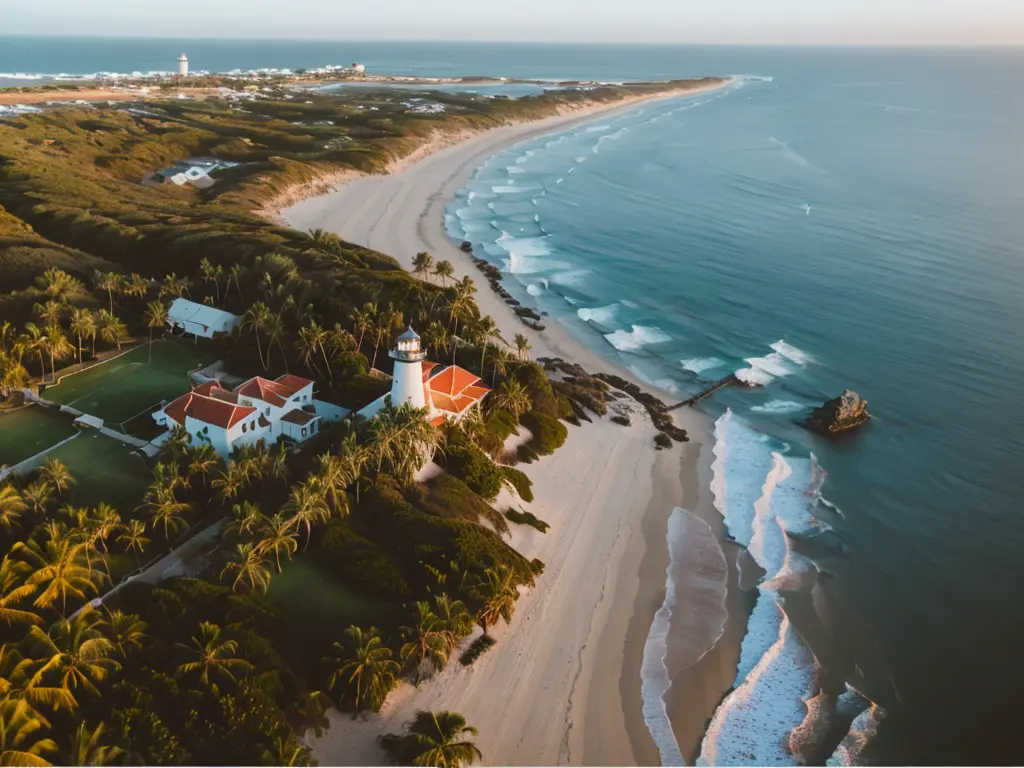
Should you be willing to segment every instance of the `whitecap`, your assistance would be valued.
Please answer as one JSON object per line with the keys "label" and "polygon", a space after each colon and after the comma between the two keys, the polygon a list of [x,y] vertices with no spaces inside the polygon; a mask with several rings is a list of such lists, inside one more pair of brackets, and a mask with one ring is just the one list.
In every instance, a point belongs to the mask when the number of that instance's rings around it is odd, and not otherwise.
{"label": "whitecap", "polygon": [[770,354],[763,357],[757,357],[745,359],[750,367],[736,371],[736,376],[739,380],[752,386],[766,386],[777,378],[788,376],[796,372],[799,368],[808,364],[814,360],[809,354],[781,340],[770,345],[774,351]]}
{"label": "whitecap", "polygon": [[704,372],[722,367],[725,363],[721,359],[714,357],[696,357],[684,359],[680,362],[683,368],[695,374],[699,375]]}
{"label": "whitecap", "polygon": [[794,413],[804,410],[808,407],[799,402],[783,400],[773,400],[761,405],[751,407],[751,412],[780,415]]}
{"label": "whitecap", "polygon": [[[568,287],[580,287],[593,272],[588,269],[576,269],[566,271],[551,275],[550,281],[557,284]],[[566,267],[569,265],[559,262],[558,267]]]}
{"label": "whitecap", "polygon": [[517,237],[503,230],[501,236],[495,241],[498,246],[509,253],[517,256],[526,257],[547,256],[552,254],[550,236],[532,237]]}
{"label": "whitecap", "polygon": [[614,322],[619,304],[614,303],[606,306],[591,308],[581,308],[577,310],[578,317],[585,322],[593,322],[600,325],[609,326]]}
{"label": "whitecap", "polygon": [[794,346],[789,344],[784,340],[780,340],[770,346],[773,350],[795,363],[801,366],[806,366],[814,361],[812,356],[808,353]]}
{"label": "whitecap", "polygon": [[620,351],[637,351],[649,345],[669,342],[673,339],[659,328],[633,325],[631,331],[620,329],[605,335],[610,344]]}

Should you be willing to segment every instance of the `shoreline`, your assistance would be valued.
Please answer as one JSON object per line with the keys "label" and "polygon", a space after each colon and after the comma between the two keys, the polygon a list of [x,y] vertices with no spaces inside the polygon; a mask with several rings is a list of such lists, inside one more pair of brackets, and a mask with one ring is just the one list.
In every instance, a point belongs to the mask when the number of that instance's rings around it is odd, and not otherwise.
{"label": "shoreline", "polygon": [[[536,588],[521,599],[511,625],[495,632],[499,645],[467,669],[453,662],[443,674],[415,689],[404,685],[379,715],[354,723],[338,713],[328,734],[314,744],[322,763],[371,765],[383,759],[373,740],[377,734],[396,731],[418,708],[443,706],[460,712],[478,729],[485,763],[524,764],[660,765],[661,757],[643,716],[641,687],[645,645],[656,613],[665,601],[669,519],[675,508],[685,507],[715,535],[715,547],[676,586],[685,602],[688,591],[708,588],[706,574],[723,558],[720,541],[724,526],[709,489],[714,436],[710,417],[685,408],[672,413],[691,441],[657,453],[652,446],[654,427],[641,408],[629,429],[612,424],[607,417],[571,431],[566,447],[529,468],[537,500],[526,507],[552,525],[546,536],[514,526],[511,544],[528,557],[540,557],[548,565]],[[444,228],[444,207],[486,159],[509,146],[637,107],[641,102],[672,99],[709,90],[705,88],[596,105],[537,121],[432,139],[378,177],[349,172],[328,182],[342,186],[277,211],[269,204],[261,212],[299,230],[323,228],[350,242],[389,254],[408,270],[416,253],[425,250],[455,266],[455,277],[482,278],[471,256],[451,242]],[[708,613],[679,611],[714,647],[682,648],[670,639],[664,661],[671,684],[663,698],[679,745],[688,758],[723,694],[722,679],[731,687],[747,614],[730,610],[740,597],[733,564],[727,582],[710,586],[721,593],[722,608]],[[539,332],[527,327],[498,295],[483,284],[475,297],[482,314],[490,314],[507,340],[521,332],[532,343],[532,357],[556,357],[582,365],[589,373],[615,373],[666,400],[671,395],[645,383],[580,342],[555,322]],[[290,190],[292,198],[312,190]],[[712,665],[712,673],[694,672]],[[537,713],[538,696],[546,703]],[[722,627],[724,606],[730,609]]]}

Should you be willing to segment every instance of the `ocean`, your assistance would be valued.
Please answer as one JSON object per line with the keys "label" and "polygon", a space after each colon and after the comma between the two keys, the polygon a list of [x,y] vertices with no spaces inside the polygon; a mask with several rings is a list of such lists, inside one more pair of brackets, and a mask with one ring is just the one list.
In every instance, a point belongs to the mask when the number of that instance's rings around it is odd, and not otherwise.
{"label": "ocean", "polygon": [[[570,79],[635,80],[710,75],[737,76],[729,88],[643,107],[508,149],[486,162],[448,208],[447,229],[507,271],[509,288],[610,360],[681,397],[731,372],[760,387],[724,389],[703,405],[716,420],[715,498],[733,538],[746,545],[770,578],[762,584],[737,673],[737,689],[720,707],[703,746],[704,760],[743,762],[743,750],[759,750],[757,762],[784,761],[779,742],[801,719],[816,682],[854,687],[865,698],[843,697],[853,737],[832,756],[838,762],[973,764],[1014,762],[1023,677],[1017,661],[1024,637],[1024,470],[1024,215],[1024,52],[1019,50],[349,43],[273,41],[51,39],[0,37],[0,72],[8,75],[168,70],[183,49],[196,69],[298,68],[359,61],[372,72]],[[799,426],[808,410],[848,388],[866,397],[875,419],[858,433],[830,441]],[[821,573],[810,606],[790,621],[781,609],[781,585]]]}

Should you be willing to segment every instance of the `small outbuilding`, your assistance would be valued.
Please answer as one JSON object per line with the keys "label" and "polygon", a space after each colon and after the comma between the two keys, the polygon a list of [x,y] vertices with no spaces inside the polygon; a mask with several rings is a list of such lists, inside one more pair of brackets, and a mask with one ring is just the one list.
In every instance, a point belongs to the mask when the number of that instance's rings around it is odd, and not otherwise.
{"label": "small outbuilding", "polygon": [[209,338],[232,333],[241,323],[240,317],[214,307],[198,303],[179,297],[171,304],[168,310],[168,325],[172,331],[194,335],[198,337]]}

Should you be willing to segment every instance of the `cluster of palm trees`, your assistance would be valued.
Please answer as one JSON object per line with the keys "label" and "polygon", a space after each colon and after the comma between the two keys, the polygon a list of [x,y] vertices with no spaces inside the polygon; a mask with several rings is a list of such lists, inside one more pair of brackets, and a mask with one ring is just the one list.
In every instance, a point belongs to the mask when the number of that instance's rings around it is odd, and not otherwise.
{"label": "cluster of palm trees", "polygon": [[406,733],[401,735],[387,734],[380,737],[380,743],[395,759],[398,764],[416,766],[431,766],[437,768],[458,768],[465,765],[471,765],[483,756],[471,737],[477,736],[477,730],[467,724],[464,716],[450,711],[433,712],[421,710],[417,711],[412,721],[408,724]]}

